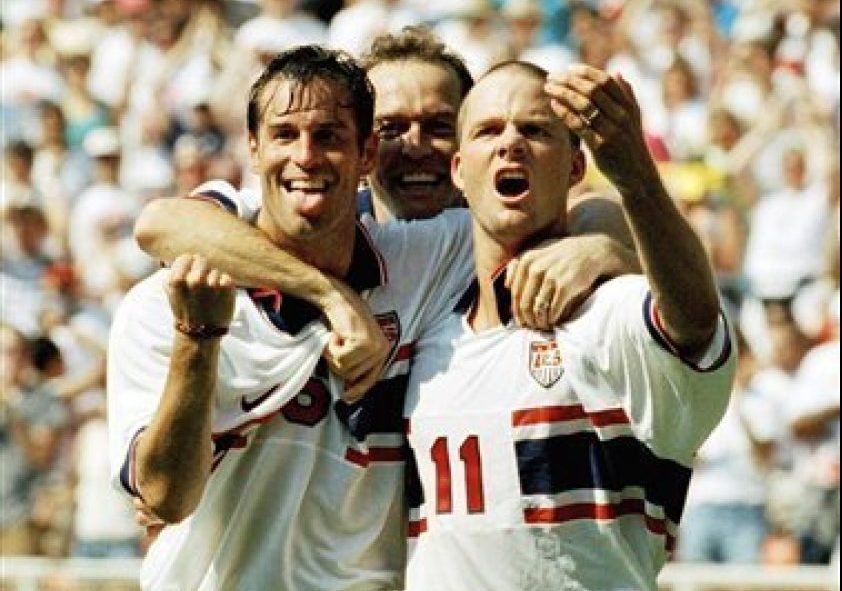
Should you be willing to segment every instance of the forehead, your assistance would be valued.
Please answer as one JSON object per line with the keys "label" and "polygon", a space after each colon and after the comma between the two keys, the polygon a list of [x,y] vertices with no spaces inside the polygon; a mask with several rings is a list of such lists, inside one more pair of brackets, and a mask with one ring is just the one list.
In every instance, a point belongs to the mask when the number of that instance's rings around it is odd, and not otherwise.
{"label": "forehead", "polygon": [[423,62],[416,60],[404,60],[392,62],[383,62],[373,67],[368,73],[376,92],[375,110],[378,115],[398,113],[426,112],[456,112],[461,102],[461,82],[451,69],[442,64]]}
{"label": "forehead", "polygon": [[487,76],[478,82],[468,96],[463,107],[463,127],[468,127],[473,123],[490,119],[516,120],[526,118],[548,118],[561,123],[552,110],[549,99],[543,88],[544,84],[543,80],[514,69],[504,69]]}
{"label": "forehead", "polygon": [[348,91],[335,82],[318,78],[303,82],[279,77],[267,83],[261,92],[258,100],[260,121],[271,124],[284,120],[306,116],[311,119],[353,124],[352,100]]}

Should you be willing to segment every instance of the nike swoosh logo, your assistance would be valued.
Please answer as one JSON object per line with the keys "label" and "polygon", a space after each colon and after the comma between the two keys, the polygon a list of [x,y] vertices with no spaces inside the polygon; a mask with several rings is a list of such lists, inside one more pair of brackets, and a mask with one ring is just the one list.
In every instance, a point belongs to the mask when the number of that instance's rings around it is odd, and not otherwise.
{"label": "nike swoosh logo", "polygon": [[244,396],[241,397],[241,403],[240,405],[243,412],[249,412],[254,409],[267,399],[278,387],[273,387],[272,389],[254,399],[255,400],[250,401]]}

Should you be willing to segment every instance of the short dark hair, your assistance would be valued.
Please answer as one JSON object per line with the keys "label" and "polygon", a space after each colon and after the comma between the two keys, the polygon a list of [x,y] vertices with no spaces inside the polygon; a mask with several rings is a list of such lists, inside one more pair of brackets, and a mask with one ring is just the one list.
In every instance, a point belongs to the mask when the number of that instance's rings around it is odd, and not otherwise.
{"label": "short dark hair", "polygon": [[342,51],[329,49],[316,45],[301,45],[278,54],[268,63],[259,77],[252,85],[250,90],[247,111],[247,126],[250,133],[256,135],[261,114],[259,102],[262,92],[268,83],[278,78],[283,78],[290,81],[307,84],[314,80],[326,81],[340,86],[348,95],[339,99],[342,106],[353,110],[358,136],[358,147],[361,149],[372,132],[374,108],[374,89],[369,80],[366,72],[350,54]]}
{"label": "short dark hair", "polygon": [[[519,60],[506,60],[495,65],[489,69],[480,77],[480,81],[502,70],[510,69],[519,71],[534,79],[543,81],[547,79],[548,75],[548,71],[533,63]],[[457,123],[457,136],[461,139],[462,125],[465,115],[465,101],[459,111]],[[580,148],[581,142],[581,138],[573,132],[569,130],[570,142],[574,148]]]}
{"label": "short dark hair", "polygon": [[449,48],[427,28],[422,26],[409,26],[404,28],[398,34],[384,34],[375,38],[370,47],[361,59],[363,67],[368,71],[380,64],[403,61],[416,61],[441,65],[452,72],[460,82],[460,98],[464,98],[473,86],[474,80],[463,59]]}

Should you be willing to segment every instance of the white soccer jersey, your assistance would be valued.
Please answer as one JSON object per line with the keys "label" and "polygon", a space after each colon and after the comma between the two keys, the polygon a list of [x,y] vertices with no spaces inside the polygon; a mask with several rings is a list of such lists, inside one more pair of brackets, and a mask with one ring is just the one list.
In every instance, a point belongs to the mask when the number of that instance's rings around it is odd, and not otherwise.
{"label": "white soccer jersey", "polygon": [[[455,313],[420,339],[407,397],[409,441],[420,478],[408,486],[411,517],[407,591],[656,591],[655,579],[673,545],[690,476],[693,455],[725,411],[734,367],[734,356],[724,318],[704,359],[694,367],[673,354],[658,324],[645,281],[639,276],[624,276],[603,284],[571,321],[550,333],[518,329],[512,323],[476,334],[467,324],[465,310],[476,295],[476,287],[468,292]],[[497,281],[498,306],[504,319],[509,306]]]}
{"label": "white soccer jersey", "polygon": [[[198,509],[182,523],[166,527],[150,549],[142,567],[141,586],[145,590],[363,591],[401,588],[405,563],[403,483],[405,443],[402,411],[408,371],[420,326],[448,313],[470,278],[470,227],[466,212],[447,213],[433,221],[376,225],[370,217],[359,224],[350,278],[370,305],[394,346],[385,376],[364,399],[361,412],[352,415],[356,438],[340,419],[339,384],[318,360],[327,335],[315,309],[298,299],[263,290],[238,291],[234,319],[222,344],[213,433],[214,467]],[[132,441],[154,414],[164,387],[173,335],[173,318],[162,286],[168,272],[164,269],[131,290],[120,307],[112,329],[109,356],[109,420],[114,478],[132,493]],[[248,218],[247,205],[234,190],[217,183],[217,197]]]}

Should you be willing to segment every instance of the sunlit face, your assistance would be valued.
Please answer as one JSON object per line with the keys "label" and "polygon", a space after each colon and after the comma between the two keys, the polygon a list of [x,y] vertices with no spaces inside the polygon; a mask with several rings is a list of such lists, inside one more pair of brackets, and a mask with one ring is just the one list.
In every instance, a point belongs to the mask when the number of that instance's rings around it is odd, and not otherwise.
{"label": "sunlit face", "polygon": [[456,148],[456,118],[461,101],[460,82],[456,75],[443,65],[412,61],[380,63],[368,72],[376,91],[375,112],[375,125],[380,141],[375,170],[370,179],[377,197],[395,217],[404,219],[425,218],[436,215],[443,209],[456,203],[461,196],[450,179],[450,161]]}
{"label": "sunlit face", "polygon": [[503,246],[516,250],[527,240],[545,233],[564,231],[567,192],[570,186],[580,180],[584,172],[584,159],[582,153],[571,145],[569,131],[551,109],[549,100],[543,89],[544,81],[515,68],[505,68],[481,80],[466,99],[460,133],[461,145],[453,160],[454,182],[462,189],[471,208],[475,223],[475,228]]}
{"label": "sunlit face", "polygon": [[260,178],[263,200],[263,207],[257,224],[276,241],[318,244],[324,238],[333,236],[337,230],[353,227],[356,208],[356,192],[359,179],[371,169],[377,142],[369,137],[363,149],[359,148],[357,127],[352,109],[344,105],[349,102],[346,92],[333,83],[317,79],[305,84],[280,78],[265,86],[259,101],[258,130],[249,140],[252,166]]}

